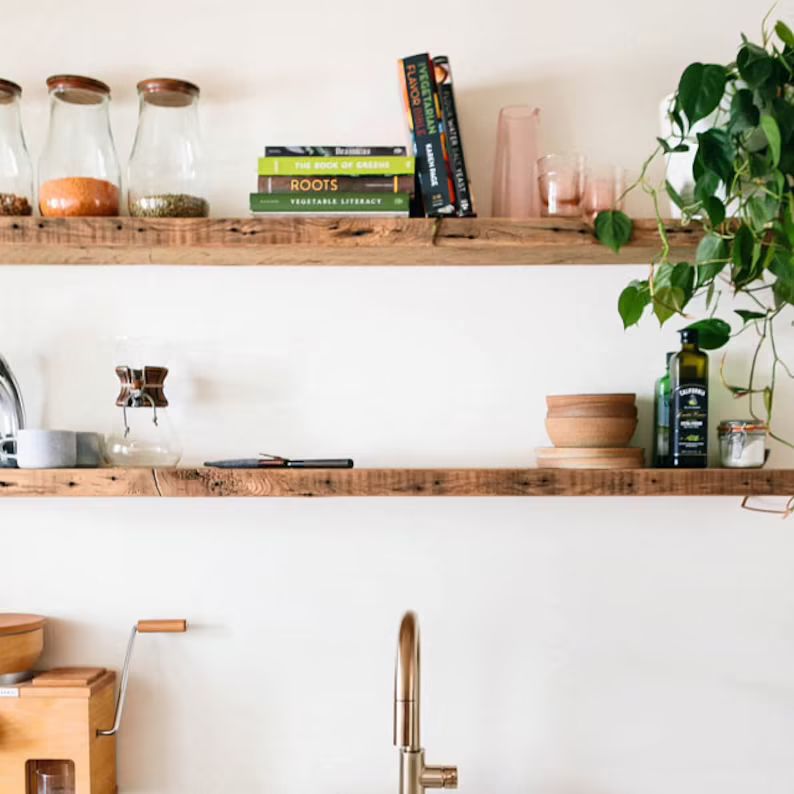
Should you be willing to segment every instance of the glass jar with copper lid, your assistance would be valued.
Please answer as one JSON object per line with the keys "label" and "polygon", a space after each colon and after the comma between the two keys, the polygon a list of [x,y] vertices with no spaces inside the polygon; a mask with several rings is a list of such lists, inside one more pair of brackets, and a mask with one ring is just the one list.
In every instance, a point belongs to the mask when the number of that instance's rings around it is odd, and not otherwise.
{"label": "glass jar with copper lid", "polygon": [[50,100],[50,120],[47,140],[39,162],[39,206],[42,216],[114,216],[119,214],[121,180],[120,169],[111,131],[109,114],[110,88],[104,83],[92,78],[73,75],[58,75],[47,78]]}
{"label": "glass jar with copper lid", "polygon": [[128,169],[128,198],[130,215],[141,217],[205,217],[209,215],[205,175],[202,160],[198,113],[199,87],[192,83],[172,78],[153,78],[138,82],[139,104],[139,120]]}
{"label": "glass jar with copper lid", "polygon": [[7,80],[0,79],[0,216],[19,216],[32,214],[33,200],[33,171],[30,156],[25,143],[21,121],[20,106],[21,89],[19,85]]}

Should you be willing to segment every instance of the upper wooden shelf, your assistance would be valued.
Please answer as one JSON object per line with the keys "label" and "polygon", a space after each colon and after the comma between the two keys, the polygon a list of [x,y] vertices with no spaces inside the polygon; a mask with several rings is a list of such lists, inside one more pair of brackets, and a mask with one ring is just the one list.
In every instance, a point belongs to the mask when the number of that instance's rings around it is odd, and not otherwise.
{"label": "upper wooden shelf", "polygon": [[[579,221],[559,219],[514,220],[504,219],[456,219],[290,218],[184,219],[0,217],[0,265],[205,265],[209,266],[336,265],[373,265],[377,266],[645,264],[658,252],[659,238],[654,220],[635,221],[634,241],[617,255],[597,242],[588,226]],[[668,232],[674,257],[682,259],[692,255],[699,238],[696,230],[670,222]]]}
{"label": "upper wooden shelf", "polygon": [[794,470],[765,470],[715,469],[688,470],[645,469],[623,470],[564,470],[525,468],[299,470],[270,470],[193,468],[175,469],[109,469],[0,470],[0,497],[335,497],[498,496],[789,496],[794,494]]}

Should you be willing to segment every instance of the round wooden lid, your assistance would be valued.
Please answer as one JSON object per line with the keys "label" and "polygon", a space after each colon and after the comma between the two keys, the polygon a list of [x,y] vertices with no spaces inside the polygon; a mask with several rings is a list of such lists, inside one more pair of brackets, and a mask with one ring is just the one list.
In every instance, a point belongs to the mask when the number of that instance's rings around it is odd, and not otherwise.
{"label": "round wooden lid", "polygon": [[32,614],[10,613],[0,613],[0,636],[34,631],[43,627],[46,621],[46,617]]}

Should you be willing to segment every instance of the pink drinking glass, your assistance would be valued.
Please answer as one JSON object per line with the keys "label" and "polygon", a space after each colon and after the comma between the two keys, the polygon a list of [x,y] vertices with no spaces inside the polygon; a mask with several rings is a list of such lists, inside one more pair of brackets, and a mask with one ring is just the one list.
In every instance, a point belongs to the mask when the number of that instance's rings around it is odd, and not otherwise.
{"label": "pink drinking glass", "polygon": [[527,106],[509,106],[501,109],[498,122],[496,152],[492,193],[492,217],[523,218],[538,217],[540,213],[540,200],[538,188],[536,166],[538,155],[538,141],[540,109]]}
{"label": "pink drinking glass", "polygon": [[538,159],[538,179],[541,202],[541,212],[544,217],[580,217],[582,213],[582,203],[584,191],[584,157],[578,154],[562,155],[552,154]]}
{"label": "pink drinking glass", "polygon": [[625,172],[623,168],[616,166],[596,166],[587,169],[585,177],[584,200],[584,214],[589,223],[593,223],[599,212],[607,210],[622,209],[622,195],[625,185]]}

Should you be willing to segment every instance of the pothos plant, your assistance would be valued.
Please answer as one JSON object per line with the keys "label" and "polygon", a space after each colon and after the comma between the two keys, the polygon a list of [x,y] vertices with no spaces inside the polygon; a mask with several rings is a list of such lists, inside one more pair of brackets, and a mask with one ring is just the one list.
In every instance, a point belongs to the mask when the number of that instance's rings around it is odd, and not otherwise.
{"label": "pothos plant", "polygon": [[[726,65],[693,63],[684,70],[669,108],[672,136],[657,139],[658,145],[642,167],[638,179],[625,193],[639,188],[652,198],[661,246],[651,265],[648,279],[632,281],[619,296],[618,307],[625,329],[639,322],[648,309],[663,324],[678,315],[699,331],[701,348],[720,349],[742,333],[755,334],[756,344],[745,383],[728,384],[721,366],[722,381],[736,397],[747,397],[753,418],[771,423],[776,383],[782,373],[794,378],[793,367],[784,360],[775,334],[782,322],[791,323],[790,307],[794,302],[794,32],[781,20],[770,31],[765,18],[760,46],[743,37],[735,62]],[[701,225],[703,234],[692,261],[674,261],[659,200],[665,194],[681,211],[682,223]],[[650,166],[658,157],[694,150],[692,195],[680,195],[668,181],[655,182],[649,175]],[[595,221],[596,238],[617,252],[632,236],[632,220],[621,211],[600,212]],[[725,320],[724,293],[737,300],[733,325]],[[770,427],[771,436],[790,446],[794,444],[776,435]],[[763,368],[762,361],[771,361],[771,369]],[[701,316],[691,314],[695,305]]]}

